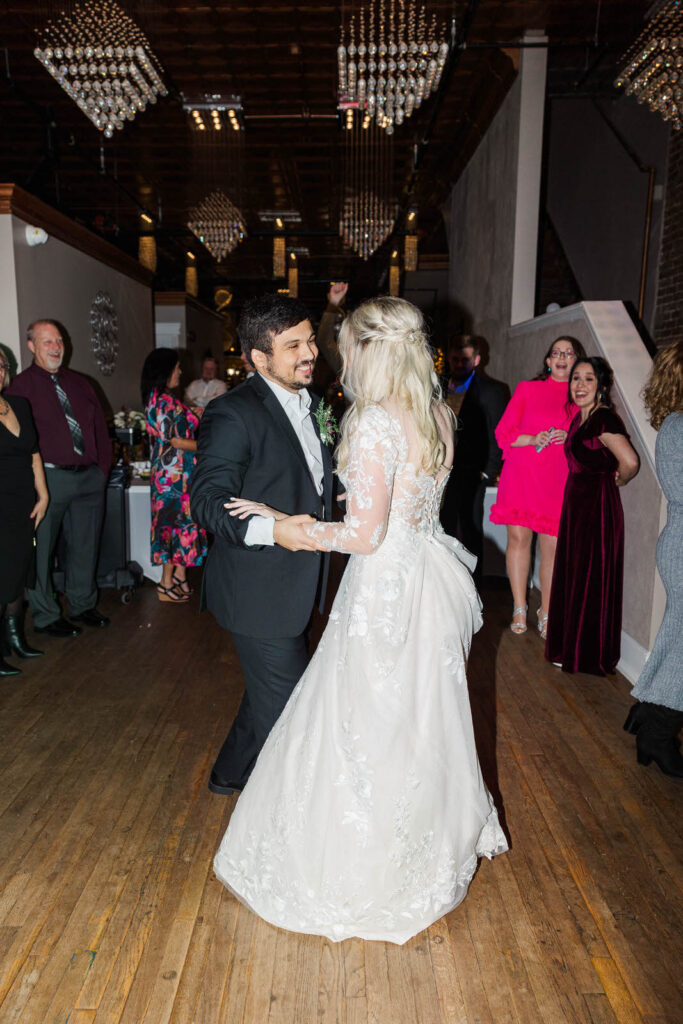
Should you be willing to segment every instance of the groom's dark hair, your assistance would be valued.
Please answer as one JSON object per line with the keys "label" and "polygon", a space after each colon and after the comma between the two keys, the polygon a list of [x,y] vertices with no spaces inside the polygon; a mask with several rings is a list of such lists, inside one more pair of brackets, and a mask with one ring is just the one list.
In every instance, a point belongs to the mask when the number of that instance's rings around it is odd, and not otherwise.
{"label": "groom's dark hair", "polygon": [[242,350],[247,358],[251,359],[252,348],[268,354],[272,352],[273,337],[306,320],[311,320],[310,314],[304,305],[297,299],[276,294],[265,294],[250,299],[245,303],[238,324],[238,334]]}

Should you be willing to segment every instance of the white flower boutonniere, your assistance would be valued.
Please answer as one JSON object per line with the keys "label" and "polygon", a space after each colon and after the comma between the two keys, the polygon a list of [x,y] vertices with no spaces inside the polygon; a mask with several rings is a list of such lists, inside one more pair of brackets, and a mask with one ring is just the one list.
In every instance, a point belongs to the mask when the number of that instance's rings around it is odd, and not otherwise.
{"label": "white flower boutonniere", "polygon": [[321,442],[327,445],[332,444],[339,431],[339,429],[332,412],[331,406],[322,401],[318,404],[314,414],[319,430]]}

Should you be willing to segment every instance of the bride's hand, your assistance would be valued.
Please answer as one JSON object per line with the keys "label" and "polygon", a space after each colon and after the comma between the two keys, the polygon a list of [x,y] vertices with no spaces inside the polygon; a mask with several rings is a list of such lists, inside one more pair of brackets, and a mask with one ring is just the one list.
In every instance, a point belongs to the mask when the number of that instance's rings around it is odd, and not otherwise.
{"label": "bride's hand", "polygon": [[275,543],[292,551],[298,551],[302,550],[315,551],[320,550],[319,546],[308,535],[304,528],[308,524],[316,522],[310,515],[297,515],[279,519],[274,525],[273,536]]}
{"label": "bride's hand", "polygon": [[276,520],[281,520],[287,517],[285,514],[273,509],[265,504],[241,498],[233,498],[224,504],[224,508],[228,509],[230,515],[244,519],[252,515],[257,515],[263,518],[272,518]]}

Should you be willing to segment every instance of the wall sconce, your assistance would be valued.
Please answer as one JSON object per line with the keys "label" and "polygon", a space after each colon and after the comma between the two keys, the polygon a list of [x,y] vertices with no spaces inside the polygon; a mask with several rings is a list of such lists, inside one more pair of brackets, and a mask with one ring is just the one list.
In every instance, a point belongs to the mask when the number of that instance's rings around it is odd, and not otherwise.
{"label": "wall sconce", "polygon": [[198,273],[196,265],[196,257],[189,250],[186,254],[185,281],[185,290],[188,295],[195,297],[198,295]]}
{"label": "wall sconce", "polygon": [[404,269],[407,271],[416,271],[418,266],[418,248],[417,225],[417,210],[411,209],[408,214],[406,220],[406,233],[404,241]]}
{"label": "wall sconce", "polygon": [[[275,235],[273,241],[273,278],[281,278],[285,276],[285,239],[284,235]],[[284,225],[281,217],[276,217],[275,222],[275,228],[279,231],[283,230]]]}
{"label": "wall sconce", "polygon": [[138,259],[141,265],[153,273],[156,273],[157,263],[157,252],[156,241],[153,232],[153,219],[146,214],[141,214],[139,218],[140,222],[139,226],[140,232],[138,248]]}
{"label": "wall sconce", "polygon": [[46,243],[49,237],[46,231],[42,228],[26,225],[25,234],[27,244],[32,247]]}
{"label": "wall sconce", "polygon": [[389,275],[389,292],[390,296],[399,296],[400,275],[399,256],[398,250],[394,250],[391,255],[391,259]]}
{"label": "wall sconce", "polygon": [[294,298],[298,297],[298,268],[297,257],[295,253],[291,252],[289,255],[288,276],[288,287],[289,295]]}

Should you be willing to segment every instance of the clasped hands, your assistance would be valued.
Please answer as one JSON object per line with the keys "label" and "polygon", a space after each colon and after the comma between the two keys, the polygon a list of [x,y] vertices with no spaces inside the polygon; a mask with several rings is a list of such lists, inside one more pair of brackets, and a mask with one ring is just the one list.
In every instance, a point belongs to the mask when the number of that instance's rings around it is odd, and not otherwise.
{"label": "clasped hands", "polygon": [[549,428],[551,429],[539,431],[532,439],[531,443],[538,447],[545,447],[550,444],[563,444],[567,436],[567,431],[559,428]]}
{"label": "clasped hands", "polygon": [[324,550],[322,546],[312,539],[305,530],[305,526],[315,522],[311,516],[304,514],[288,516],[262,503],[240,498],[233,498],[224,504],[230,515],[243,520],[253,515],[274,519],[273,536],[275,543],[291,551],[298,551],[302,550],[313,551]]}

